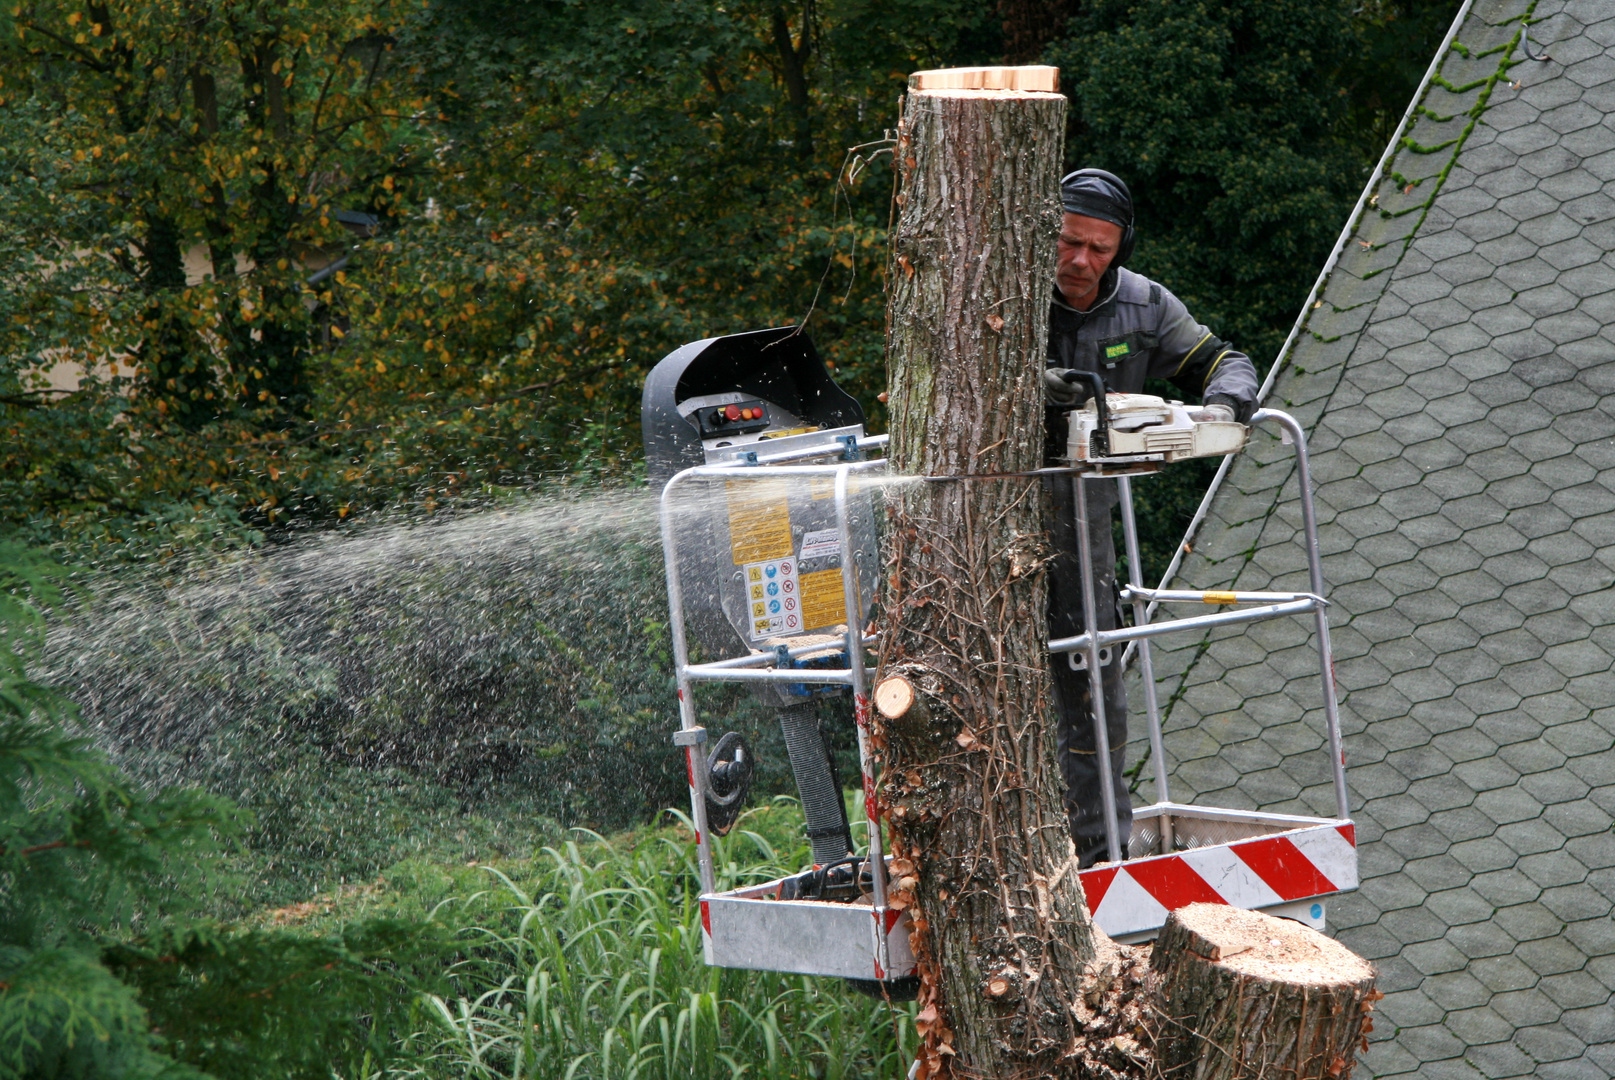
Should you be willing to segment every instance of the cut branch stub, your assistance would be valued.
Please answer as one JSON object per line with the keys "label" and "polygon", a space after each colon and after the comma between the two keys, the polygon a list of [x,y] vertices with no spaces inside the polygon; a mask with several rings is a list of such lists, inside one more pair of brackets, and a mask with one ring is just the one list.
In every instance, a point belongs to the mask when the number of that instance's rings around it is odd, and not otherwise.
{"label": "cut branch stub", "polygon": [[1382,996],[1374,988],[1374,967],[1332,939],[1294,921],[1222,905],[1192,904],[1171,914],[1155,946],[1150,965],[1163,975],[1156,1008],[1155,1055],[1163,1080],[1245,1080],[1281,1076],[1289,1080],[1349,1080],[1359,1048],[1364,1047],[1374,1001]]}
{"label": "cut branch stub", "polygon": [[875,687],[873,698],[875,706],[887,720],[898,720],[904,717],[916,703],[916,692],[911,682],[901,676],[895,676],[885,679]]}

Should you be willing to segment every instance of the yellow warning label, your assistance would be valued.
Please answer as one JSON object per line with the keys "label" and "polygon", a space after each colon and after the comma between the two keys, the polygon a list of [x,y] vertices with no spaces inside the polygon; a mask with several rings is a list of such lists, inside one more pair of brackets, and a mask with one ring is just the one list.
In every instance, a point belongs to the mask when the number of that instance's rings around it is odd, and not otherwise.
{"label": "yellow warning label", "polygon": [[834,494],[835,482],[832,478],[820,477],[813,477],[808,480],[811,498],[816,501],[833,498]]}
{"label": "yellow warning label", "polygon": [[727,481],[726,486],[733,562],[738,565],[788,557],[794,555],[788,502],[784,485],[779,483],[736,481]]}
{"label": "yellow warning label", "polygon": [[827,569],[800,576],[800,590],[804,628],[809,630],[836,625],[847,621],[842,573],[840,569]]}

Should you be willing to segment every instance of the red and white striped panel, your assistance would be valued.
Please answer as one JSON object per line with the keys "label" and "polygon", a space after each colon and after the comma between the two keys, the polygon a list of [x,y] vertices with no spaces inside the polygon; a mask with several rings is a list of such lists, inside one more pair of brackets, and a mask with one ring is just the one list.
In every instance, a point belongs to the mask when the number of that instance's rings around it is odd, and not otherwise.
{"label": "red and white striped panel", "polygon": [[1161,928],[1169,912],[1194,902],[1220,903],[1247,909],[1259,909],[1355,889],[1359,882],[1353,824],[1316,826],[1253,839],[1195,849],[1176,854],[1145,858],[1083,871],[1080,877],[1095,923],[1112,938]]}

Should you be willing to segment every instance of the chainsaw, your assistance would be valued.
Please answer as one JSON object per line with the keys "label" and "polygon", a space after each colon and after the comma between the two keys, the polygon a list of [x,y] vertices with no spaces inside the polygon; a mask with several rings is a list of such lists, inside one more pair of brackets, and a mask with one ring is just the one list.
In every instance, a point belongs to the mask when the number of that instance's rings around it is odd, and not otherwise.
{"label": "chainsaw", "polygon": [[[1153,395],[1094,392],[1086,405],[1069,412],[1067,457],[1074,464],[1088,464],[1101,474],[1147,473],[1171,463],[1192,458],[1223,456],[1239,451],[1248,439],[1249,429],[1242,423],[1195,419],[1199,409]],[[1079,373],[1095,384],[1096,391],[1104,386],[1097,374]]]}

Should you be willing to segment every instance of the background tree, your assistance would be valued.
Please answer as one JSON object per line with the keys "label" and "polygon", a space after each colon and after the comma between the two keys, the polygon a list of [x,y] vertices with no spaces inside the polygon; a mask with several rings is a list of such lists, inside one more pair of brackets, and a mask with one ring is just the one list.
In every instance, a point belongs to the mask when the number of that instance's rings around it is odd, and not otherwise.
{"label": "background tree", "polygon": [[[469,489],[531,480],[587,462],[617,472],[636,439],[638,373],[688,337],[803,318],[855,386],[878,381],[879,275],[868,255],[880,247],[888,183],[837,182],[847,146],[877,139],[890,119],[901,72],[996,41],[987,12],[928,0],[730,6],[652,3],[299,7],[274,14],[244,1],[189,11],[141,0],[103,12],[62,2],[24,5],[7,18],[4,53],[6,212],[18,231],[4,253],[0,395],[10,440],[0,470],[12,515],[45,535],[104,533],[109,539],[272,526],[403,501],[429,507]],[[44,372],[66,362],[91,372],[74,394],[46,393]]]}
{"label": "background tree", "polygon": [[40,650],[43,607],[60,602],[61,567],[12,541],[0,541],[0,1078],[57,1078],[329,1076],[334,1069],[356,1076],[366,1058],[378,1066],[396,1054],[415,993],[440,985],[439,971],[452,946],[435,920],[360,919],[336,933],[311,935],[266,928],[224,928],[198,916],[222,871],[220,856],[248,822],[230,802],[195,789],[144,790],[67,729],[76,711],[67,698],[29,678],[26,668]]}

